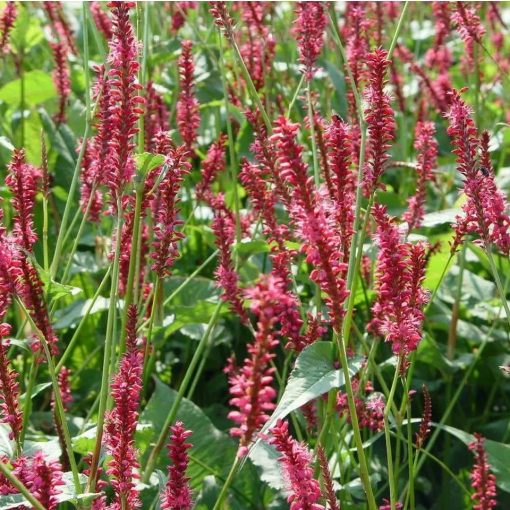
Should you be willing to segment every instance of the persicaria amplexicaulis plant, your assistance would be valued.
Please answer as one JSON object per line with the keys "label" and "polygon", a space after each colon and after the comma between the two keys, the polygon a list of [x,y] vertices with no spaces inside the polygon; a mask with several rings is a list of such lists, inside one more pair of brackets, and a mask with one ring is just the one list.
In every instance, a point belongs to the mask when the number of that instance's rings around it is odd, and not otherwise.
{"label": "persicaria amplexicaulis plant", "polygon": [[[510,508],[506,470],[508,406],[510,206],[508,8],[505,3],[433,2],[110,2],[4,2],[0,8],[0,411],[0,507],[48,510],[199,510],[289,509],[294,510],[417,510],[421,508]],[[463,456],[465,437],[475,438]]]}

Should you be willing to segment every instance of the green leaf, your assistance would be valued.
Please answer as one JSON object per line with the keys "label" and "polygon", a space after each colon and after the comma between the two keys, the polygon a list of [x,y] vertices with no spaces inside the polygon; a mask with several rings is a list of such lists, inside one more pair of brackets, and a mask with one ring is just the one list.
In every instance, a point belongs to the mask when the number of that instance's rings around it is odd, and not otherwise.
{"label": "green leaf", "polygon": [[[55,329],[62,329],[71,327],[77,324],[87,311],[93,299],[88,299],[86,300],[79,300],[60,310],[55,313],[55,317],[57,321],[54,326]],[[109,299],[101,296],[99,296],[96,300],[89,313],[90,315],[108,310],[109,306]]]}
{"label": "green leaf", "polygon": [[[207,476],[213,475],[223,483],[237,452],[237,444],[226,434],[218,430],[200,408],[190,401],[184,398],[181,402],[176,420],[181,420],[188,429],[192,430],[193,434],[189,439],[193,446],[189,451],[190,462],[187,474],[190,478],[193,488],[199,487]],[[162,428],[177,394],[174,390],[156,379],[155,390],[140,418],[141,423],[149,423],[152,437],[144,438],[143,443],[138,442],[139,449],[147,455],[151,449],[147,447],[156,440],[156,435]],[[237,476],[233,486],[232,494],[244,499],[245,504],[244,508],[249,508],[246,504],[257,500],[262,491],[253,467],[248,463]],[[163,451],[156,465],[163,470],[167,462],[166,457]]]}
{"label": "green leaf", "polygon": [[[345,383],[344,376],[341,369],[335,369],[333,356],[334,346],[332,342],[319,341],[304,349],[299,355],[294,368],[290,376],[283,394],[273,414],[263,428],[263,432],[271,428],[278,419],[282,419],[305,404],[335,388],[341,388]],[[352,376],[358,372],[362,364],[362,357],[354,357],[349,362],[349,371]]]}
{"label": "green leaf", "polygon": [[160,154],[154,154],[146,152],[135,155],[135,161],[137,172],[146,175],[150,171],[155,168],[162,165],[165,161],[165,157]]}
{"label": "green leaf", "polygon": [[[40,70],[33,70],[24,74],[25,96],[25,103],[28,105],[35,105],[40,104],[50,99],[57,97],[56,89],[50,74]],[[21,79],[16,79],[3,86],[0,90],[0,100],[10,105],[19,105],[21,101]]]}
{"label": "green leaf", "polygon": [[[510,492],[510,445],[488,439],[485,439],[485,449],[487,453],[491,467],[491,471],[495,472],[497,486],[506,492]],[[433,425],[449,433],[461,441],[467,446],[475,440],[473,435],[451,426],[444,425],[433,423]]]}
{"label": "green leaf", "polygon": [[433,227],[446,224],[450,224],[454,223],[456,216],[461,213],[461,208],[451,208],[429,213],[424,216],[422,224],[422,227]]}
{"label": "green leaf", "polygon": [[41,27],[40,19],[36,16],[32,16],[27,7],[19,8],[13,29],[10,35],[10,41],[12,46],[16,53],[26,52],[44,40],[44,33]]}
{"label": "green leaf", "polygon": [[268,243],[262,240],[256,240],[250,241],[242,242],[234,244],[233,248],[234,252],[242,256],[247,258],[252,255],[259,253],[265,253],[269,252],[270,248]]}

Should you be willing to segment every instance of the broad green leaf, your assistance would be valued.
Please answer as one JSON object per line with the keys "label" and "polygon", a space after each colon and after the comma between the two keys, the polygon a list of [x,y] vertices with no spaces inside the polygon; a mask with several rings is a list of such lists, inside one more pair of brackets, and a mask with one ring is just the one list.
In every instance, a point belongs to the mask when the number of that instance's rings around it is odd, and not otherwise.
{"label": "broad green leaf", "polygon": [[[497,486],[506,492],[510,492],[510,445],[488,439],[485,439],[485,449],[487,453],[491,470],[495,473]],[[473,435],[451,426],[437,424],[433,423],[433,425],[451,434],[468,446],[475,439]]]}
{"label": "broad green leaf", "polygon": [[[334,368],[333,349],[333,343],[320,341],[309,346],[300,353],[277,407],[263,429],[263,433],[271,428],[278,419],[282,419],[312,400],[326,393],[332,389],[342,387],[345,382],[342,370]],[[358,372],[362,364],[362,358],[354,357],[349,362],[349,371],[352,376]]]}
{"label": "broad green leaf", "polygon": [[270,248],[268,243],[262,240],[255,240],[251,241],[236,243],[233,247],[233,251],[244,257],[248,257],[255,254],[260,253],[265,253],[269,252]]}
{"label": "broad green leaf", "polygon": [[[44,102],[57,96],[56,89],[50,74],[40,70],[33,70],[24,74],[25,94],[25,103],[28,105],[36,105]],[[16,79],[3,86],[0,90],[0,101],[3,101],[10,105],[19,105],[21,101],[21,79]]]}
{"label": "broad green leaf", "polygon": [[[187,475],[191,478],[191,483],[194,488],[199,487],[207,476],[213,475],[222,481],[227,474],[237,452],[236,443],[225,433],[218,430],[200,408],[190,401],[184,398],[181,402],[176,420],[182,420],[186,428],[192,430],[193,434],[188,441],[194,445],[189,451],[190,463]],[[151,425],[149,431],[153,433],[147,440],[152,444],[162,427],[177,394],[174,390],[156,379],[155,390],[140,418],[140,423],[147,423]],[[248,463],[238,475],[233,485],[232,494],[237,495],[245,500],[246,508],[251,507],[250,503],[258,501],[261,492],[261,488],[252,466]],[[158,461],[158,468],[164,469],[167,462],[165,453],[163,451]],[[144,452],[146,456],[150,450],[147,443],[139,445],[140,451]]]}
{"label": "broad green leaf", "polygon": [[425,215],[422,222],[422,227],[433,227],[446,224],[450,224],[454,223],[456,216],[461,213],[461,209],[457,208],[453,208],[451,209],[446,209],[439,211],[432,212]]}
{"label": "broad green leaf", "polygon": [[18,14],[12,31],[10,35],[10,42],[12,47],[16,53],[26,52],[44,40],[44,35],[39,18],[31,14],[26,6],[20,7],[18,9]]}
{"label": "broad green leaf", "polygon": [[[54,326],[55,329],[62,329],[75,326],[86,313],[93,299],[88,299],[86,300],[79,300],[75,301],[68,306],[56,312],[55,317],[57,321]],[[109,299],[101,296],[99,296],[92,307],[89,313],[90,315],[108,310],[109,304]]]}

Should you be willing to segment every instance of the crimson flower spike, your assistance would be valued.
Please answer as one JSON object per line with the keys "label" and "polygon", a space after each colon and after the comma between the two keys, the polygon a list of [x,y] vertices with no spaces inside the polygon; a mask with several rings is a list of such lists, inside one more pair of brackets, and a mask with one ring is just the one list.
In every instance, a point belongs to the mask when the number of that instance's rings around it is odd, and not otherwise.
{"label": "crimson flower spike", "polygon": [[106,12],[102,10],[100,2],[96,1],[92,1],[90,4],[90,10],[95,24],[99,31],[102,32],[107,41],[111,39],[113,32],[112,23]]}
{"label": "crimson flower spike", "polygon": [[54,117],[55,123],[60,124],[66,122],[66,107],[71,91],[70,74],[67,56],[67,48],[65,44],[61,42],[51,43],[50,44],[55,62],[55,68],[53,74],[53,78],[59,97],[59,103],[58,110]]}
{"label": "crimson flower spike", "polygon": [[188,161],[188,150],[184,145],[175,149],[171,149],[166,161],[167,172],[159,188],[159,199],[156,214],[156,223],[154,227],[154,235],[153,252],[151,256],[154,260],[153,268],[160,278],[170,275],[173,264],[178,255],[178,241],[183,238],[184,234],[176,229],[183,223],[178,218],[178,196],[184,176],[190,171],[191,165]]}
{"label": "crimson flower spike", "polygon": [[13,196],[12,200],[13,206],[16,211],[13,222],[13,234],[18,245],[28,252],[31,252],[33,246],[37,240],[37,236],[33,224],[33,211],[35,204],[35,198],[38,191],[38,182],[42,176],[40,170],[33,166],[26,163],[25,156],[25,151],[22,149],[15,149],[13,153],[11,161],[8,166],[8,174],[5,181]]}
{"label": "crimson flower spike", "polygon": [[297,17],[294,23],[294,32],[297,39],[300,56],[300,61],[304,68],[304,74],[307,81],[311,81],[316,71],[316,62],[322,50],[324,43],[324,35],[327,24],[327,18],[325,10],[326,3],[317,1],[297,2],[296,12]]}
{"label": "crimson flower spike", "polygon": [[281,321],[281,315],[286,309],[294,307],[295,303],[285,290],[285,283],[279,278],[272,275],[266,275],[260,279],[256,286],[245,291],[245,297],[251,301],[250,308],[257,318],[255,337],[253,341],[247,348],[249,356],[245,359],[242,368],[234,368],[234,359],[230,359],[225,371],[229,375],[230,393],[232,397],[229,403],[237,409],[230,412],[228,417],[236,423],[236,427],[231,428],[230,434],[235,437],[239,437],[239,447],[238,456],[245,456],[248,452],[248,448],[258,431],[262,428],[269,418],[269,414],[275,407],[276,392],[272,386],[275,369],[270,364],[271,360],[275,358],[274,350],[279,343],[280,332],[276,331],[275,327]]}
{"label": "crimson flower spike", "polygon": [[222,132],[218,138],[209,148],[205,158],[201,164],[201,179],[195,189],[196,196],[198,200],[210,201],[211,195],[211,187],[218,174],[224,170],[226,165],[226,146],[228,137]]}
{"label": "crimson flower spike", "polygon": [[281,464],[285,479],[290,493],[287,500],[290,504],[289,510],[326,510],[324,506],[317,503],[321,497],[321,490],[318,482],[314,477],[314,472],[312,466],[312,456],[307,447],[290,436],[288,428],[288,423],[279,419],[276,424],[270,431],[271,435],[269,443],[275,446],[277,451],[282,454],[278,460]]}
{"label": "crimson flower spike", "polygon": [[[32,457],[21,456],[11,462],[13,468],[12,472],[41,504],[47,510],[56,510],[58,506],[59,502],[58,496],[62,493],[61,487],[65,485],[61,465],[55,461],[47,460],[41,451],[37,451]],[[8,482],[2,484],[2,493],[13,494],[18,493],[17,489]]]}
{"label": "crimson flower spike", "polygon": [[179,30],[184,24],[186,20],[186,16],[189,10],[197,9],[197,2],[185,0],[185,1],[172,2],[171,7],[173,8],[172,15],[172,19],[171,28],[172,32],[176,34]]}
{"label": "crimson flower spike", "polygon": [[8,53],[9,48],[9,36],[15,22],[17,14],[17,9],[14,1],[8,1],[5,6],[0,16],[0,54]]}
{"label": "crimson flower spike", "polygon": [[133,27],[129,18],[129,10],[135,6],[135,2],[108,2],[113,18],[113,35],[110,41],[110,52],[108,58],[110,65],[109,77],[111,102],[109,107],[111,114],[111,128],[109,148],[109,165],[107,181],[112,195],[114,210],[126,183],[130,181],[134,173],[134,162],[132,154],[135,147],[134,137],[138,131],[137,125],[139,117],[143,114],[144,99],[138,94],[141,88],[137,81],[139,66],[138,58],[139,44],[135,37]]}
{"label": "crimson flower spike", "polygon": [[125,508],[129,510],[140,508],[141,504],[139,499],[134,480],[139,476],[135,473],[139,465],[135,445],[134,436],[138,419],[138,411],[142,379],[143,353],[137,348],[124,354],[120,362],[118,372],[114,377],[111,385],[114,408],[107,414],[105,422],[105,443],[107,452],[112,457],[106,473],[113,478],[112,483],[115,493],[115,508]]}
{"label": "crimson flower spike", "polygon": [[144,119],[144,130],[145,150],[152,153],[156,152],[157,139],[157,135],[162,132],[166,132],[169,130],[169,126],[168,122],[169,114],[167,107],[161,95],[155,90],[153,81],[148,81],[146,87],[145,95],[146,99],[146,109]]}
{"label": "crimson flower spike", "polygon": [[474,452],[475,462],[470,476],[471,480],[471,485],[474,490],[471,498],[475,503],[472,510],[489,510],[497,505],[496,494],[496,478],[494,474],[490,472],[491,468],[484,446],[485,438],[476,432],[474,435],[475,439],[468,447]]}
{"label": "crimson flower spike", "polygon": [[375,284],[376,300],[372,308],[374,318],[369,325],[370,330],[382,336],[391,343],[393,352],[404,362],[408,354],[416,349],[422,337],[423,308],[427,300],[426,291],[421,287],[424,277],[426,260],[425,255],[425,246],[420,243],[414,245],[408,242],[401,242],[398,227],[392,218],[387,215],[386,208],[380,204],[376,204],[373,209],[373,215],[377,224],[377,230],[376,239],[379,250],[376,268],[376,280]]}
{"label": "crimson flower spike", "polygon": [[386,162],[390,157],[387,151],[391,147],[390,143],[394,138],[395,125],[394,114],[390,104],[390,98],[384,90],[386,83],[386,72],[391,61],[387,60],[387,52],[380,48],[367,55],[368,77],[368,85],[365,91],[365,97],[367,104],[365,111],[365,117],[368,129],[367,163],[364,170],[363,185],[364,192],[367,197],[374,193],[378,187],[382,187],[379,180],[384,171]]}
{"label": "crimson flower spike", "polygon": [[468,198],[463,207],[463,215],[457,217],[455,227],[456,235],[452,245],[452,251],[457,248],[466,234],[473,233],[479,235],[486,248],[491,242],[507,255],[510,251],[510,217],[507,213],[508,206],[504,196],[497,187],[488,151],[489,135],[485,132],[479,140],[476,127],[472,117],[472,110],[462,99],[458,91],[452,90],[451,95],[451,104],[450,109],[445,115],[449,123],[448,131],[454,147],[453,153],[457,156],[457,169],[464,178],[462,190]]}
{"label": "crimson flower spike", "polygon": [[65,43],[67,47],[73,54],[77,55],[78,53],[75,42],[75,37],[65,17],[62,2],[56,1],[44,1],[42,3],[53,29],[61,41]]}
{"label": "crimson flower spike", "polygon": [[178,62],[180,79],[179,84],[180,91],[176,107],[176,117],[180,135],[188,151],[192,156],[200,125],[199,104],[194,92],[194,65],[192,55],[192,42],[188,40],[184,40],[181,44],[182,52]]}
{"label": "crimson flower spike", "polygon": [[325,301],[335,330],[339,331],[344,313],[342,305],[348,295],[343,275],[346,269],[346,264],[342,262],[343,257],[340,246],[340,239],[332,217],[323,205],[324,201],[313,186],[313,179],[309,177],[306,166],[302,159],[303,147],[297,143],[296,136],[300,125],[292,123],[283,116],[276,120],[275,127],[271,140],[274,144],[280,177],[289,187],[291,195],[290,213],[292,221],[296,227],[299,237],[304,241],[303,250],[306,254],[306,261],[314,266],[310,276],[326,295]]}
{"label": "crimson flower spike", "polygon": [[18,378],[17,372],[11,368],[8,358],[8,352],[9,342],[2,339],[11,333],[11,327],[5,323],[0,325],[0,421],[10,426],[11,430],[8,437],[19,442],[23,424],[23,418],[20,406],[20,396]]}
{"label": "crimson flower spike", "polygon": [[417,152],[417,172],[418,176],[415,194],[408,201],[408,209],[404,214],[403,219],[407,222],[409,233],[415,228],[420,228],[425,212],[426,190],[426,183],[434,180],[434,171],[437,166],[438,147],[438,143],[435,136],[435,126],[433,122],[427,121],[418,121],[415,130],[415,138],[414,147]]}
{"label": "crimson flower spike", "polygon": [[418,449],[423,447],[424,442],[430,433],[430,430],[432,418],[432,408],[431,397],[427,387],[424,383],[422,386],[423,402],[423,410],[422,417],[419,428],[415,438],[415,444]]}
{"label": "crimson flower spike", "polygon": [[168,454],[171,464],[168,468],[168,479],[165,490],[161,496],[161,506],[162,510],[191,510],[192,506],[192,495],[189,483],[190,479],[186,475],[186,471],[189,463],[189,459],[187,451],[193,446],[186,442],[187,438],[192,435],[191,431],[185,429],[183,423],[179,421],[170,428],[171,434],[168,446]]}

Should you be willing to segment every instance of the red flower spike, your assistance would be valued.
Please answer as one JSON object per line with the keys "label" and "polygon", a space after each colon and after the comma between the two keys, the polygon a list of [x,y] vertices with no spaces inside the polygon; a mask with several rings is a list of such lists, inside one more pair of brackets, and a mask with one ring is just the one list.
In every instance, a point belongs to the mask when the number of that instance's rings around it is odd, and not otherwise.
{"label": "red flower spike", "polygon": [[176,228],[183,223],[177,219],[179,209],[177,208],[178,196],[184,176],[190,171],[191,166],[188,160],[188,150],[184,145],[176,149],[172,149],[166,159],[167,172],[159,187],[159,197],[158,208],[156,212],[156,223],[154,227],[154,235],[153,252],[151,256],[154,260],[152,267],[160,278],[171,275],[171,268],[179,254],[177,244],[185,235]]}
{"label": "red flower spike", "polygon": [[9,50],[9,39],[10,33],[13,27],[16,20],[17,12],[16,5],[14,1],[8,1],[5,6],[0,16],[0,54],[6,54]]}
{"label": "red flower spike", "polygon": [[115,492],[114,508],[120,508],[123,501],[122,507],[130,510],[142,507],[139,499],[134,480],[137,476],[135,471],[138,467],[137,453],[135,447],[134,436],[138,419],[138,411],[142,380],[143,353],[138,349],[125,353],[120,362],[119,368],[111,384],[111,392],[115,407],[107,414],[105,424],[105,441],[107,453],[112,457],[106,473],[113,478],[111,483]]}
{"label": "red flower spike", "polygon": [[422,417],[419,428],[415,438],[415,444],[418,449],[423,447],[424,442],[430,433],[430,430],[432,418],[432,408],[431,397],[427,387],[424,383],[422,386],[423,402],[423,410]]}
{"label": "red flower spike", "polygon": [[70,71],[67,56],[67,46],[63,43],[59,42],[57,43],[50,43],[50,44],[55,62],[55,68],[53,72],[53,80],[59,96],[59,105],[57,113],[54,116],[54,121],[58,124],[64,123],[66,120],[66,107],[71,92]]}
{"label": "red flower spike", "polygon": [[97,1],[92,1],[90,4],[90,10],[95,24],[99,31],[102,32],[108,42],[112,37],[113,33],[112,23],[108,15],[101,7],[101,3]]}
{"label": "red flower spike", "polygon": [[284,475],[290,494],[287,499],[290,504],[289,510],[325,510],[324,506],[317,503],[321,497],[320,487],[318,481],[314,479],[311,454],[304,444],[298,442],[290,436],[288,428],[288,423],[279,419],[274,427],[270,430],[271,436],[269,443],[275,446],[277,451],[283,455],[278,460],[281,462]]}
{"label": "red flower spike", "polygon": [[217,140],[209,148],[206,156],[201,165],[201,179],[195,189],[196,196],[198,200],[209,201],[212,185],[217,176],[225,169],[226,163],[226,145],[229,138],[222,132]]}
{"label": "red flower spike", "polygon": [[387,52],[379,48],[367,56],[368,74],[368,86],[365,92],[365,98],[368,104],[365,110],[365,117],[368,129],[367,163],[364,170],[363,183],[364,193],[368,197],[379,187],[384,187],[378,182],[385,169],[385,163],[390,157],[387,151],[391,146],[391,142],[394,138],[395,126],[394,114],[390,104],[390,98],[384,90],[386,83],[386,71],[391,62],[387,60]]}
{"label": "red flower spike", "polygon": [[30,252],[37,239],[33,224],[33,211],[35,204],[35,198],[38,191],[39,181],[42,176],[40,170],[25,162],[25,151],[22,149],[14,149],[11,161],[8,166],[8,174],[5,181],[13,196],[12,203],[16,213],[13,220],[13,234],[18,245],[28,252]]}
{"label": "red flower spike", "polygon": [[0,408],[1,412],[0,421],[10,426],[9,439],[19,441],[23,425],[23,417],[20,405],[20,396],[18,378],[17,372],[11,368],[8,358],[8,352],[9,342],[2,339],[11,333],[11,327],[7,324],[0,324]]}
{"label": "red flower spike", "polygon": [[187,451],[193,446],[185,441],[192,435],[191,431],[185,429],[183,423],[178,421],[170,429],[171,433],[170,440],[168,445],[169,457],[171,464],[168,468],[168,481],[164,492],[161,497],[161,506],[162,510],[191,510],[192,506],[192,495],[189,483],[190,479],[186,475],[186,471],[189,463],[189,459]]}
{"label": "red flower spike", "polygon": [[[47,510],[56,510],[59,502],[58,497],[62,491],[60,487],[65,486],[61,467],[58,462],[46,460],[42,451],[37,451],[32,458],[21,456],[11,462],[13,468],[12,472],[25,486],[29,491],[41,504]],[[7,486],[7,489],[14,493],[18,492],[15,488]]]}
{"label": "red flower spike", "polygon": [[277,121],[271,140],[274,143],[280,178],[290,189],[291,196],[290,213],[292,221],[296,227],[298,236],[304,241],[303,250],[306,254],[306,261],[314,266],[310,276],[326,295],[325,299],[334,328],[339,331],[344,313],[342,304],[348,295],[345,284],[344,275],[347,266],[342,262],[341,243],[332,214],[324,204],[328,204],[326,198],[319,194],[313,185],[313,178],[308,175],[307,168],[302,159],[303,148],[296,142],[296,135],[299,128],[299,124],[294,124],[281,116]]}
{"label": "red flower spike", "polygon": [[44,1],[42,3],[50,22],[52,29],[59,40],[66,45],[67,49],[74,54],[77,55],[78,53],[74,39],[75,37],[65,17],[62,2],[56,1]]}
{"label": "red flower spike", "polygon": [[189,10],[196,9],[197,5],[197,1],[182,1],[178,2],[172,2],[171,6],[173,9],[171,28],[172,32],[176,34],[179,30],[184,24],[186,20],[185,16],[186,16]]}
{"label": "red flower spike", "polygon": [[471,485],[474,491],[471,497],[472,501],[476,503],[473,506],[473,510],[489,510],[497,506],[496,494],[496,478],[494,474],[490,472],[491,469],[484,446],[485,439],[481,434],[474,433],[475,441],[469,444],[469,448],[474,452],[475,460],[473,469],[470,475],[471,481]]}
{"label": "red flower spike", "polygon": [[372,308],[374,317],[369,326],[369,330],[385,337],[386,341],[391,342],[394,353],[404,359],[408,354],[416,349],[422,337],[423,308],[427,300],[427,293],[422,287],[426,261],[424,244],[401,243],[398,228],[393,219],[387,215],[385,207],[376,204],[373,209],[373,214],[377,224],[377,233],[376,237],[379,250],[377,261],[375,288],[377,295],[376,300]]}
{"label": "red flower spike", "polygon": [[194,65],[192,55],[192,42],[188,40],[184,40],[181,44],[182,52],[178,62],[180,79],[179,84],[180,91],[176,107],[176,115],[179,132],[183,141],[191,156],[194,152],[194,146],[196,142],[200,123],[199,104],[194,92]]}
{"label": "red flower spike", "polygon": [[134,173],[134,162],[132,153],[136,145],[134,138],[138,131],[137,125],[139,117],[143,114],[144,99],[139,95],[141,87],[137,82],[137,76],[139,68],[138,57],[139,45],[135,37],[133,27],[129,19],[129,10],[135,6],[134,2],[111,2],[107,5],[111,8],[113,19],[113,36],[110,42],[110,52],[108,58],[111,67],[108,75],[111,99],[109,109],[111,117],[111,127],[107,173],[107,183],[111,191],[113,209],[116,209],[117,199],[121,197],[124,186],[132,177]]}
{"label": "red flower spike", "polygon": [[404,213],[403,218],[408,224],[408,228],[409,232],[416,228],[420,228],[425,212],[426,190],[426,182],[435,180],[433,172],[437,166],[438,147],[438,143],[435,137],[435,126],[433,122],[427,121],[418,121],[415,130],[415,138],[414,147],[417,152],[417,172],[418,176],[415,194],[408,199],[408,210]]}
{"label": "red flower spike", "polygon": [[467,200],[462,207],[463,215],[457,217],[454,227],[456,231],[456,237],[452,245],[452,250],[456,249],[465,235],[469,233],[478,234],[485,246],[491,243],[495,245],[505,254],[510,253],[510,217],[507,212],[508,206],[504,196],[496,185],[488,150],[489,137],[483,134],[481,141],[478,137],[477,129],[471,116],[473,112],[462,99],[458,91],[452,91],[450,109],[445,116],[449,123],[448,131],[454,147],[453,153],[457,156],[457,168],[464,178],[462,191],[466,194]]}
{"label": "red flower spike", "polygon": [[325,497],[327,501],[330,510],[340,510],[340,507],[336,498],[333,482],[327,459],[323,448],[320,444],[317,448],[317,454],[321,471],[321,475],[323,480]]}
{"label": "red flower spike", "polygon": [[300,56],[300,61],[304,68],[305,77],[307,81],[311,81],[316,71],[315,63],[321,52],[324,44],[324,33],[328,22],[325,9],[327,5],[323,2],[313,1],[305,2],[298,2],[296,8],[297,17],[294,23],[294,31],[298,44]]}
{"label": "red flower spike", "polygon": [[146,109],[144,119],[144,130],[145,150],[152,153],[156,152],[157,140],[157,135],[162,132],[167,132],[169,129],[168,118],[169,120],[169,113],[163,98],[155,89],[152,81],[148,81],[146,87],[145,95],[146,99]]}

